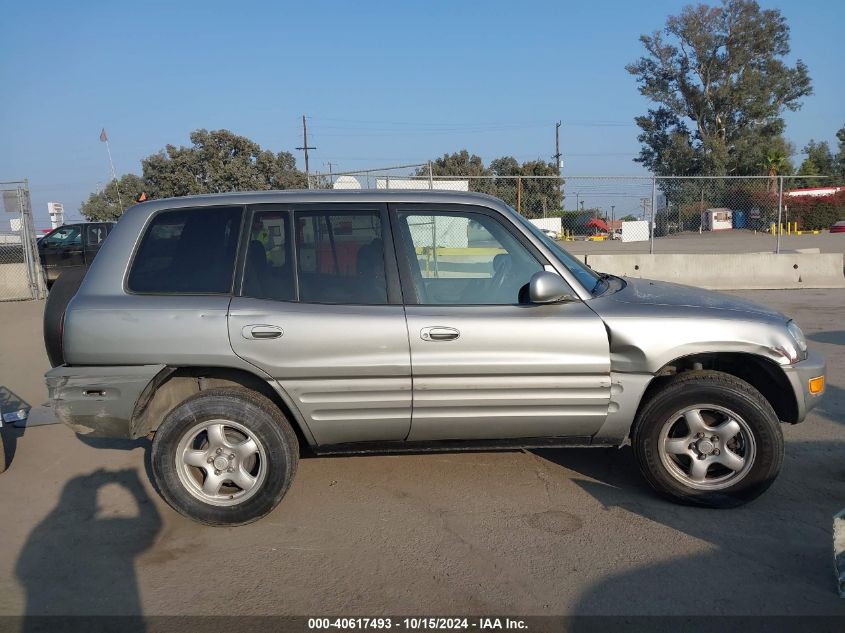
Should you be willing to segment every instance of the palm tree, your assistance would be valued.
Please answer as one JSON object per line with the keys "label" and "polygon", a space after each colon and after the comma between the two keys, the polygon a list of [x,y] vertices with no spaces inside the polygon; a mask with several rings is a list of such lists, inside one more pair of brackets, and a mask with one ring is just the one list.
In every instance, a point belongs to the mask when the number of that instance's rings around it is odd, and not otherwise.
{"label": "palm tree", "polygon": [[767,154],[761,166],[766,171],[766,175],[769,177],[768,188],[770,194],[775,194],[777,191],[777,177],[784,171],[788,164],[788,158],[782,150],[770,150]]}

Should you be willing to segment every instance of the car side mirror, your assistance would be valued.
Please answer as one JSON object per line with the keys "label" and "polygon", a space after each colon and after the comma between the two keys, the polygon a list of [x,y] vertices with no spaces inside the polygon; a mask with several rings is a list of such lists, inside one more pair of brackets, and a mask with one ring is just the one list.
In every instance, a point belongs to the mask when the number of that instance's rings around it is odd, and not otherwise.
{"label": "car side mirror", "polygon": [[570,287],[566,283],[560,276],[554,273],[546,271],[537,271],[531,278],[529,284],[529,299],[531,303],[540,304],[552,303],[562,301],[573,300]]}

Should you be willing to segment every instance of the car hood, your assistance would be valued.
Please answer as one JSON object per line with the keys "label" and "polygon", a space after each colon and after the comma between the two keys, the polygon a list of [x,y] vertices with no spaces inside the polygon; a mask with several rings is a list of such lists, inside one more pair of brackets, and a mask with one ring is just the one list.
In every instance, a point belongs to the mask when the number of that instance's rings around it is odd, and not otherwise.
{"label": "car hood", "polygon": [[737,312],[786,321],[787,317],[775,310],[738,297],[694,287],[666,282],[645,279],[625,278],[626,285],[610,297],[615,301],[630,304],[694,308]]}

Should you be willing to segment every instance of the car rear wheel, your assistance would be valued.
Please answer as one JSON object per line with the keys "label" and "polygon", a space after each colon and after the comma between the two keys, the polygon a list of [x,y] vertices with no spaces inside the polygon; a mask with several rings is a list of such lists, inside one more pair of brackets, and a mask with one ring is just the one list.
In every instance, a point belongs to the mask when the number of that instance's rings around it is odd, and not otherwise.
{"label": "car rear wheel", "polygon": [[175,510],[194,520],[208,525],[229,526],[250,523],[266,515],[278,505],[290,486],[297,466],[299,450],[295,433],[279,409],[264,396],[243,388],[223,388],[203,391],[191,397],[171,411],[156,432],[152,447],[152,468],[154,480],[162,496]]}
{"label": "car rear wheel", "polygon": [[692,371],[673,377],[654,394],[640,412],[632,436],[633,449],[643,475],[655,490],[677,502],[713,507],[735,507],[756,498],[770,486],[781,468],[783,457],[783,437],[777,416],[768,401],[749,384],[733,376],[713,371]]}

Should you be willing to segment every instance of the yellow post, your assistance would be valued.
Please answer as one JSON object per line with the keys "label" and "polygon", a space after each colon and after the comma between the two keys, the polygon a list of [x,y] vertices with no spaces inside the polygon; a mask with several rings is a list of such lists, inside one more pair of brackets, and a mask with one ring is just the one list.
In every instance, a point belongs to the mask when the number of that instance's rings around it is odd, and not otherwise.
{"label": "yellow post", "polygon": [[775,223],[771,223],[770,229],[770,233],[771,235],[775,235]]}

